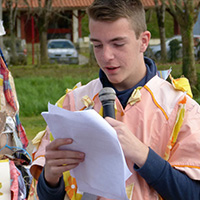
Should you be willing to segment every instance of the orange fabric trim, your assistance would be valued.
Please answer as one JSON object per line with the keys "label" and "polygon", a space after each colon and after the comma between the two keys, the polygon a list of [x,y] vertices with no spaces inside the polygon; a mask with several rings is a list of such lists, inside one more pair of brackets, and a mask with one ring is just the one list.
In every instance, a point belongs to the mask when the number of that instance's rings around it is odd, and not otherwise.
{"label": "orange fabric trim", "polygon": [[144,88],[150,92],[148,93],[150,93],[155,104],[158,108],[162,111],[168,121],[168,117],[166,113],[163,108],[159,105],[154,96],[151,90],[149,89],[151,88],[147,88],[149,87],[145,85]]}
{"label": "orange fabric trim", "polygon": [[86,109],[86,106],[84,106],[84,107],[79,110],[81,111]]}
{"label": "orange fabric trim", "polygon": [[93,102],[94,100],[99,94],[100,93],[98,93],[93,97]]}
{"label": "orange fabric trim", "polygon": [[187,100],[185,95],[183,99],[179,101],[179,104],[186,104]]}
{"label": "orange fabric trim", "polygon": [[172,165],[172,167],[184,167],[193,168],[200,169],[200,167],[196,166],[184,165]]}
{"label": "orange fabric trim", "polygon": [[35,152],[33,153],[32,154],[32,159],[35,160],[35,157],[34,159],[36,152]]}
{"label": "orange fabric trim", "polygon": [[41,155],[37,157],[33,160],[35,160],[41,157],[46,157],[43,155]]}

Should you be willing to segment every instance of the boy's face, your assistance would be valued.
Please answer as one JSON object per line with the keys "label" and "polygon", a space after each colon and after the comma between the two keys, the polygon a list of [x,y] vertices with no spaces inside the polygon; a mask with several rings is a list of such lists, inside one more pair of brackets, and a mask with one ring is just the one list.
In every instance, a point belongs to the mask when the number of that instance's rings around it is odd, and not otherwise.
{"label": "boy's face", "polygon": [[150,33],[147,31],[141,34],[137,40],[135,34],[135,33],[129,21],[125,18],[121,18],[113,22],[96,21],[90,18],[89,25],[91,40],[93,43],[95,56],[99,65],[115,88],[120,91],[121,90],[129,89],[139,82],[146,74],[146,68],[144,62],[143,53],[146,49],[150,38]]}

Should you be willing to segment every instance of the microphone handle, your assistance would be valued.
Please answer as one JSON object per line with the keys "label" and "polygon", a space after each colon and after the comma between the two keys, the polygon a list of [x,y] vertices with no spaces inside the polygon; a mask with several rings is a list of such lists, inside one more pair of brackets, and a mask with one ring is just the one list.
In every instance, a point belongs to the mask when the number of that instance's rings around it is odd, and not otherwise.
{"label": "microphone handle", "polygon": [[103,103],[103,118],[108,117],[114,118],[115,120],[115,115],[114,102],[112,101],[108,101],[105,103]]}

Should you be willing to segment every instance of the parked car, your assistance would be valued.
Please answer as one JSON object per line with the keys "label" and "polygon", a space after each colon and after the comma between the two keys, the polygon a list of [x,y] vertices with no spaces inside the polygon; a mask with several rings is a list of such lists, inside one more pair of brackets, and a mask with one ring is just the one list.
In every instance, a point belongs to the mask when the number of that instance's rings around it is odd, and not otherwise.
{"label": "parked car", "polygon": [[[153,59],[160,60],[161,58],[161,45],[159,44],[157,45],[149,45],[149,46],[146,52],[145,51],[145,55]],[[178,35],[174,36],[166,40],[166,44],[167,56],[169,59],[170,55],[170,42],[174,40],[178,40],[180,43],[180,48],[177,54],[177,56],[179,59],[182,55],[182,39],[181,35]],[[200,35],[195,35],[193,36],[194,40],[194,49],[195,57],[197,57],[198,53],[198,46],[197,46],[200,41]]]}
{"label": "parked car", "polygon": [[78,52],[75,47],[73,43],[69,40],[65,39],[52,39],[48,41],[48,47],[47,45],[48,51],[48,56],[51,63],[56,62],[60,63],[75,64],[79,64],[79,56]]}
{"label": "parked car", "polygon": [[[17,62],[19,64],[21,64],[26,65],[27,63],[27,54],[26,41],[24,39],[16,38],[15,37],[16,46]],[[13,61],[11,53],[11,41],[10,37],[3,37],[3,41],[5,48],[6,48],[10,55],[10,63],[13,63]]]}

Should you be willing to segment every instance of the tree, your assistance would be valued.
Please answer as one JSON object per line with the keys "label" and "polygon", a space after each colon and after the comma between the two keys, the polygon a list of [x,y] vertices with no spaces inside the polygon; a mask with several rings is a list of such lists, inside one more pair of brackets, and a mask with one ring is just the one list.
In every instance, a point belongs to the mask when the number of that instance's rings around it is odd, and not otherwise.
{"label": "tree", "polygon": [[39,8],[37,14],[38,19],[37,23],[39,31],[40,47],[40,57],[42,58],[41,60],[41,64],[44,64],[48,62],[47,47],[47,34],[48,26],[50,21],[52,9],[52,0],[45,0],[43,7],[41,1],[42,0],[38,0]]}
{"label": "tree", "polygon": [[160,36],[161,50],[161,59],[163,62],[167,60],[167,54],[165,40],[166,40],[165,31],[165,11],[166,9],[165,0],[161,0],[161,4],[159,4],[158,0],[154,0],[156,13],[157,14],[157,18],[159,29]]}
{"label": "tree", "polygon": [[194,25],[197,19],[200,7],[200,0],[168,0],[169,4],[165,4],[167,5],[169,9],[171,14],[174,16],[180,27],[181,34],[182,38],[182,56],[183,54],[182,63],[182,71],[184,76],[188,78],[193,89],[197,86],[197,74],[195,64],[194,50],[193,31]]}
{"label": "tree", "polygon": [[67,20],[71,20],[66,16],[62,13],[62,12],[64,8],[53,8],[53,1],[55,4],[55,1],[51,0],[35,0],[34,1],[37,6],[33,10],[32,2],[33,0],[23,0],[26,4],[29,9],[31,14],[34,16],[34,21],[36,24],[38,28],[39,33],[40,51],[40,62],[41,64],[45,64],[48,63],[47,43],[47,33],[49,25],[50,22],[53,21],[55,22],[56,21],[56,17],[60,17],[65,19]]}
{"label": "tree", "polygon": [[5,3],[5,6],[8,11],[9,15],[9,26],[11,41],[11,50],[10,48],[12,59],[12,64],[17,64],[18,62],[17,57],[16,46],[15,31],[16,19],[18,8],[18,0],[7,0],[2,2],[2,3]]}
{"label": "tree", "polygon": [[26,0],[24,0],[24,1],[29,8],[32,15],[34,15],[34,21],[35,21],[38,28],[39,33],[40,49],[40,62],[41,64],[45,64],[48,63],[47,44],[47,32],[50,20],[52,16],[52,1],[54,0],[47,0],[41,1],[43,0],[37,0],[38,7],[34,9],[32,9],[32,1]]}

